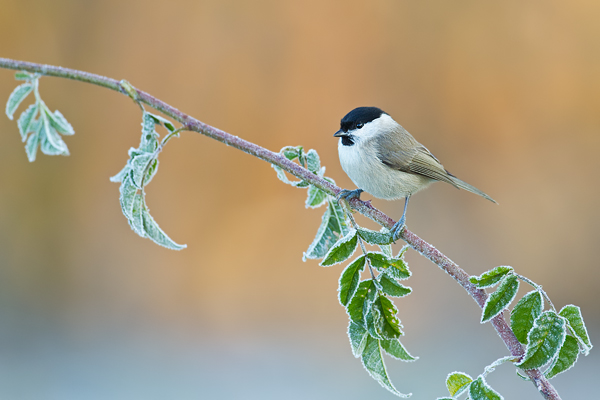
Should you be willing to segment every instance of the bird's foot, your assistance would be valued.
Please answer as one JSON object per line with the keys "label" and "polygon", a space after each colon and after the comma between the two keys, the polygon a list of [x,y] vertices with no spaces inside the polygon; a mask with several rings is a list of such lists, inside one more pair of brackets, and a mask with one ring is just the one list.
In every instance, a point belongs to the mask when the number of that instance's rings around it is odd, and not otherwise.
{"label": "bird's foot", "polygon": [[363,191],[362,189],[358,189],[352,190],[342,189],[337,196],[337,200],[338,202],[342,199],[346,200],[348,202],[353,199],[356,198],[360,199],[360,196]]}
{"label": "bird's foot", "polygon": [[393,243],[394,242],[399,239],[400,236],[402,232],[405,228],[406,224],[405,225],[406,219],[404,215],[403,215],[398,222],[395,223],[391,229],[392,239]]}

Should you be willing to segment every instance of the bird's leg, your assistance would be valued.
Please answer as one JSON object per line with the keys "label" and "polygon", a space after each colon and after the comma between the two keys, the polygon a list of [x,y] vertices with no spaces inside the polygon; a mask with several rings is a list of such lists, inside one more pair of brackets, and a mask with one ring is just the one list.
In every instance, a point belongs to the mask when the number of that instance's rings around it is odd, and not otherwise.
{"label": "bird's leg", "polygon": [[396,241],[405,227],[406,217],[406,213],[410,195],[409,195],[405,197],[405,201],[404,210],[402,215],[399,221],[395,223],[391,230],[393,241]]}
{"label": "bird's leg", "polygon": [[337,201],[339,202],[342,198],[346,200],[348,202],[354,198],[356,198],[360,199],[360,195],[363,191],[362,189],[358,189],[352,190],[342,189],[337,196]]}

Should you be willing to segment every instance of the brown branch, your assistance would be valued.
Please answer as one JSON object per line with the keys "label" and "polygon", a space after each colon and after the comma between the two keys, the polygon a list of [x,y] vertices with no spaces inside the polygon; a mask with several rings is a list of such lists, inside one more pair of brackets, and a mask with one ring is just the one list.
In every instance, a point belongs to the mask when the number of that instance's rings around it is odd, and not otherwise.
{"label": "brown branch", "polygon": [[[188,130],[200,133],[280,167],[291,174],[310,183],[331,195],[336,196],[341,189],[307,170],[278,153],[273,152],[260,146],[206,124],[184,113],[147,93],[133,87],[127,81],[119,81],[98,75],[66,68],[0,58],[0,67],[17,70],[23,70],[49,76],[61,77],[99,85],[122,93],[161,112],[182,124]],[[415,250],[438,266],[462,286],[482,309],[488,296],[485,291],[477,288],[469,282],[469,275],[454,262],[434,247],[407,229],[399,236]],[[512,355],[521,358],[524,354],[524,350],[505,320],[501,312],[490,321]],[[353,198],[350,203],[354,209],[383,226],[391,228],[395,221],[366,202]],[[538,369],[523,371],[532,381],[545,399],[560,400],[560,396],[551,384]]]}

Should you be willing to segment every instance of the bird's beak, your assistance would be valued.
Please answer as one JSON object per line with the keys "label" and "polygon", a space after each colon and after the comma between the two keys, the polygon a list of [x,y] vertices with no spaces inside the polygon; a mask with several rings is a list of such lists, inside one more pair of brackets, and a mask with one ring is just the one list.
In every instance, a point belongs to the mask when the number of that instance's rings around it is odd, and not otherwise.
{"label": "bird's beak", "polygon": [[343,130],[339,130],[332,136],[336,137],[340,137],[346,135],[346,134]]}

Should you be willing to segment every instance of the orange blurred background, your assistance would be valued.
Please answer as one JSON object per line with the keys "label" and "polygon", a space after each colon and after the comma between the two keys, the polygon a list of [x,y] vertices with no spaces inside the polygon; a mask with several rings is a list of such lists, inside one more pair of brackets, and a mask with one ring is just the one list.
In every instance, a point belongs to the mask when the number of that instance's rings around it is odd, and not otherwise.
{"label": "orange blurred background", "polygon": [[[343,116],[355,106],[372,105],[382,107],[434,153],[452,173],[490,194],[500,206],[440,183],[412,198],[407,226],[475,275],[498,265],[512,265],[521,274],[543,285],[558,309],[569,302],[581,306],[593,341],[598,342],[600,324],[598,255],[600,144],[600,2],[583,0],[534,2],[350,1],[152,1],[0,0],[0,56],[73,68],[124,80],[209,124],[273,150],[292,144],[317,149],[329,175],[342,187],[354,188],[339,166],[335,133]],[[155,219],[176,242],[189,244],[181,253],[164,249],[132,232],[118,205],[118,185],[107,180],[125,165],[128,147],[139,145],[141,114],[131,100],[107,89],[56,78],[41,79],[41,95],[51,109],[59,109],[75,128],[76,136],[66,138],[71,157],[38,156],[36,163],[28,163],[15,121],[0,119],[0,397],[15,399],[276,399],[391,398],[352,356],[346,335],[347,317],[336,295],[341,266],[321,268],[316,261],[301,262],[302,253],[312,240],[324,209],[305,210],[305,192],[280,183],[268,164],[195,133],[184,133],[161,152],[159,173],[147,189],[147,201]],[[411,250],[406,256],[413,272],[411,296],[396,301],[406,333],[403,343],[420,361],[410,364],[387,359],[391,377],[399,390],[421,400],[445,395],[445,374],[460,369],[476,377],[486,365],[508,353],[490,325],[479,324],[480,311],[464,291],[435,266]],[[600,362],[596,350],[568,372],[552,380],[563,398],[582,398],[592,393]],[[504,365],[488,378],[489,383],[509,399],[539,398],[532,384],[516,378],[513,367]],[[4,102],[17,83],[10,70],[0,70],[0,97]],[[372,201],[395,219],[401,215],[403,202]]]}

